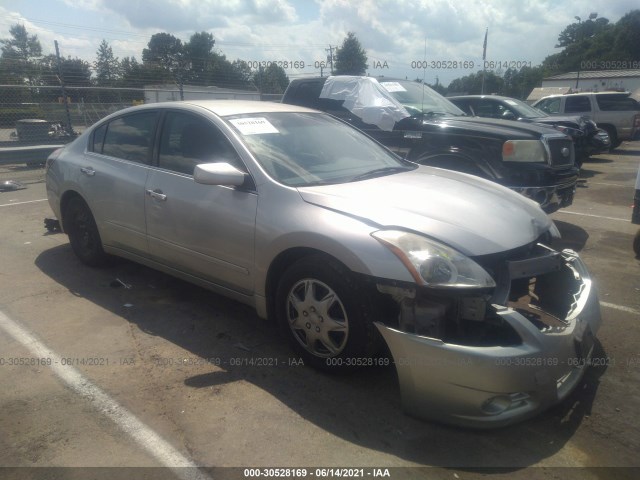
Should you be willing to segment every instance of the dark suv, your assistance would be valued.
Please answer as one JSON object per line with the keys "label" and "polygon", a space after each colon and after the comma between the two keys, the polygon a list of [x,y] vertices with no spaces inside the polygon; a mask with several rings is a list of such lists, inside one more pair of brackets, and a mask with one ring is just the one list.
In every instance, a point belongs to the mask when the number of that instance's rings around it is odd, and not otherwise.
{"label": "dark suv", "polygon": [[466,116],[464,112],[430,88],[417,82],[384,78],[345,76],[294,79],[290,84],[281,102],[313,108],[328,112],[362,130],[401,156],[417,163],[460,171],[482,177],[504,185],[536,201],[549,213],[572,203],[579,170],[574,164],[575,154],[572,138],[552,128],[533,124],[523,124],[502,120]]}

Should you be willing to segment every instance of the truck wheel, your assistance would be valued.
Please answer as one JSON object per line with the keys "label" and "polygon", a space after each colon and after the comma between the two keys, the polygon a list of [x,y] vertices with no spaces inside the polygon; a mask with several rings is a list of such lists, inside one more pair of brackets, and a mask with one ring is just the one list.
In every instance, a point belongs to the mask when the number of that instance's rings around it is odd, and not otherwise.
{"label": "truck wheel", "polygon": [[108,257],[103,249],[101,239],[94,218],[90,209],[84,200],[79,197],[75,197],[70,200],[65,209],[64,216],[65,230],[68,234],[71,247],[78,258],[87,265],[94,267],[103,266],[107,261]]}
{"label": "truck wheel", "polygon": [[600,127],[604,130],[609,134],[610,140],[610,146],[609,151],[611,152],[618,147],[619,147],[622,142],[618,139],[617,134],[616,128],[608,125],[607,125]]}
{"label": "truck wheel", "polygon": [[373,323],[375,316],[374,300],[365,291],[362,284],[356,280],[351,272],[334,259],[325,255],[318,254],[300,259],[286,270],[279,283],[276,294],[276,313],[280,328],[295,352],[303,359],[304,363],[325,371],[347,370],[358,364],[368,364],[357,359],[369,358],[375,353],[379,341],[378,334]]}

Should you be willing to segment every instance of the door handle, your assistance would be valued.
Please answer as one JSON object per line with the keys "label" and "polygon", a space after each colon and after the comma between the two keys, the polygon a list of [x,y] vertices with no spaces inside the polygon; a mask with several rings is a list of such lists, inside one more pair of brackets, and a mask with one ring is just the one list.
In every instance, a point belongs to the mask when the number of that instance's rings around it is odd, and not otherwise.
{"label": "door handle", "polygon": [[154,190],[147,189],[146,192],[148,195],[157,200],[164,201],[166,201],[167,196],[166,195],[162,193],[162,191],[158,189]]}
{"label": "door handle", "polygon": [[94,176],[96,172],[95,171],[93,168],[89,167],[83,167],[80,169],[82,173],[88,176]]}

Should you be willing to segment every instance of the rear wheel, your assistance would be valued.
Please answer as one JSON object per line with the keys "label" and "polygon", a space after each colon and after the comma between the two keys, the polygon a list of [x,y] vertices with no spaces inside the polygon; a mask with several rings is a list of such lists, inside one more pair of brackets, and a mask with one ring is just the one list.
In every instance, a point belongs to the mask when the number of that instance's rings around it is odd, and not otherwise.
{"label": "rear wheel", "polygon": [[299,260],[286,270],[279,284],[276,295],[276,313],[281,328],[295,352],[301,356],[305,363],[322,370],[339,370],[359,365],[367,365],[365,358],[374,354],[379,340],[374,323],[374,299],[346,268],[332,258],[322,255],[313,255]]}
{"label": "rear wheel", "polygon": [[73,250],[77,257],[85,264],[94,267],[101,266],[105,264],[108,258],[107,254],[103,250],[101,239],[94,218],[90,209],[84,200],[79,197],[75,197],[70,200],[65,209],[64,217],[65,221],[65,230],[69,237],[70,243]]}

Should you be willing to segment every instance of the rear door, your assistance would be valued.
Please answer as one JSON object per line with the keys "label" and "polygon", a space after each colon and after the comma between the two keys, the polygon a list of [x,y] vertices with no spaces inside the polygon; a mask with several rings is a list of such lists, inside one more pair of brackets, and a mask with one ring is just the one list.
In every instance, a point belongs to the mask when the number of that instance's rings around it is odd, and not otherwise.
{"label": "rear door", "polygon": [[250,181],[245,187],[230,187],[195,183],[192,172],[198,163],[228,162],[242,170],[247,171],[239,156],[221,129],[209,119],[189,112],[169,109],[164,115],[158,146],[157,165],[150,172],[145,189],[146,219],[150,254],[156,262],[242,293],[251,293],[253,289],[254,242],[257,205],[257,194]]}
{"label": "rear door", "polygon": [[82,192],[96,219],[102,240],[105,245],[142,255],[146,255],[147,249],[144,204],[145,203],[144,190],[152,156],[152,147],[159,114],[158,110],[147,110],[118,117],[100,126],[94,131],[82,163],[78,177]]}

